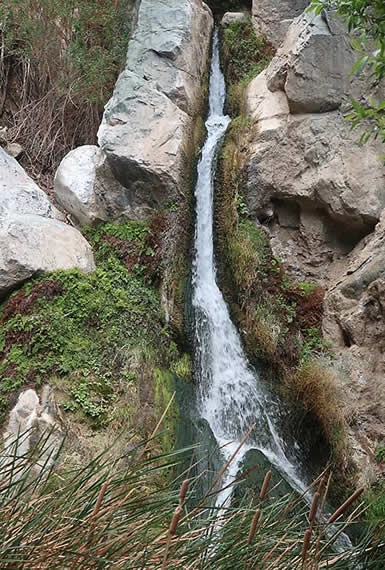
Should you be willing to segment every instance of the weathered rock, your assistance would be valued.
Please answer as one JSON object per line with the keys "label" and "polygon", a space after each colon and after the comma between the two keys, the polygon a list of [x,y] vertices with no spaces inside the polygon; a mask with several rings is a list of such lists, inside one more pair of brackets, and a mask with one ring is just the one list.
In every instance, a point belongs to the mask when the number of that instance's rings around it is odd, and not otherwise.
{"label": "weathered rock", "polygon": [[187,188],[186,179],[193,117],[202,104],[202,85],[207,70],[209,46],[213,21],[211,12],[201,0],[161,0],[154,9],[153,0],[142,0],[139,9],[136,31],[128,47],[127,68],[118,79],[113,96],[107,105],[98,136],[100,146],[105,153],[114,176],[121,186],[108,193],[108,184],[100,178],[106,201],[116,213],[132,216],[145,215],[149,211],[169,201],[184,195]]}
{"label": "weathered rock", "polygon": [[100,202],[95,192],[96,174],[98,166],[102,163],[105,158],[103,151],[96,146],[88,145],[76,148],[67,154],[61,162],[55,176],[54,185],[55,196],[58,203],[82,225],[92,225],[100,221],[108,219]]}
{"label": "weathered rock", "polygon": [[6,151],[11,157],[18,158],[22,154],[24,150],[22,146],[20,144],[16,143],[8,143],[6,146]]}
{"label": "weathered rock", "polygon": [[175,198],[182,189],[185,163],[184,146],[186,139],[186,132],[190,124],[188,115],[181,110],[167,97],[156,88],[156,84],[145,80],[131,72],[125,71],[120,75],[114,91],[114,95],[106,107],[103,122],[99,131],[99,142],[107,156],[113,172],[118,181],[126,188],[126,195],[122,200],[125,206],[142,202],[151,207],[157,207],[170,197]]}
{"label": "weathered rock", "polygon": [[89,244],[78,230],[59,221],[35,215],[22,215],[14,214],[0,219],[0,297],[2,297],[15,287],[38,272],[77,268],[84,272],[89,272],[95,269],[92,250]]}
{"label": "weathered rock", "polygon": [[367,479],[373,476],[369,468],[368,457],[372,459],[372,471],[376,443],[381,441],[384,433],[385,411],[383,404],[385,396],[385,385],[383,380],[385,373],[385,214],[383,214],[374,234],[362,241],[350,254],[331,284],[325,298],[325,312],[323,324],[325,337],[331,341],[340,360],[341,376],[345,381],[345,396],[351,410],[351,430],[357,461],[362,464],[368,463],[366,472],[361,475]]}
{"label": "weathered rock", "polygon": [[244,12],[226,12],[222,18],[221,22],[221,26],[225,28],[236,22],[243,22],[247,21],[247,14]]}
{"label": "weathered rock", "polygon": [[211,11],[201,0],[163,0],[158,2],[155,10],[153,0],[142,0],[139,9],[137,24],[134,35],[129,44],[127,55],[126,70],[131,71],[147,81],[154,82],[157,89],[164,94],[186,113],[193,115],[199,108],[201,101],[201,81],[207,70],[207,59],[210,39],[213,22]]}
{"label": "weathered rock", "polygon": [[259,135],[268,131],[275,131],[286,126],[288,120],[289,108],[286,95],[281,91],[272,92],[267,88],[266,79],[266,71],[264,71],[249,83],[245,93],[245,98],[246,112],[251,119],[258,125],[258,133]]}
{"label": "weathered rock", "polygon": [[51,218],[61,218],[60,212],[52,205],[47,196],[26,173],[19,163],[12,157],[7,154],[1,147],[0,150],[0,217],[13,213],[18,214],[34,214]]}
{"label": "weathered rock", "polygon": [[350,75],[356,56],[352,48],[346,28],[337,20],[333,19],[332,15],[326,16],[306,12],[291,24],[283,43],[267,69],[267,85],[271,91],[284,90],[287,96],[291,113],[298,113],[323,112],[338,109],[354,83]]}
{"label": "weathered rock", "polygon": [[[7,427],[3,435],[5,448],[7,452],[4,458],[6,462],[11,453],[18,465],[14,473],[14,478],[19,479],[27,469],[30,474],[39,474],[42,469],[47,469],[51,467],[64,436],[52,412],[52,403],[50,397],[50,388],[46,385],[42,391],[41,401],[35,391],[31,389],[21,392],[15,405],[10,413]],[[31,464],[31,460],[36,462]]]}
{"label": "weathered rock", "polygon": [[252,11],[253,22],[256,29],[257,33],[261,33],[277,48],[283,40],[292,20],[301,14],[309,4],[309,0],[253,0]]}
{"label": "weathered rock", "polygon": [[[364,146],[359,146],[356,132],[351,132],[338,111],[316,115],[287,115],[285,122],[283,113],[276,128],[258,134],[252,147],[252,154],[249,165],[249,178],[248,189],[249,205],[252,213],[258,214],[258,210],[275,200],[295,201],[300,207],[308,205],[323,211],[330,219],[351,228],[352,233],[357,233],[357,241],[368,231],[372,229],[378,220],[385,205],[385,175],[381,159],[381,146],[375,142]],[[261,130],[265,121],[271,121],[266,113],[261,122]],[[273,106],[272,113],[276,113]],[[278,108],[284,109],[284,105]]]}

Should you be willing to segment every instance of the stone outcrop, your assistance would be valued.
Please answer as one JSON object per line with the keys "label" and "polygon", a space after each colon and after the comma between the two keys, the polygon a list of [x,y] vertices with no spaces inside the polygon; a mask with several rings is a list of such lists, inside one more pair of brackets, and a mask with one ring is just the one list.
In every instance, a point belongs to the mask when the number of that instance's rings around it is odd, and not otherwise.
{"label": "stone outcrop", "polygon": [[247,21],[247,14],[244,12],[226,12],[223,16],[221,20],[221,25],[224,29],[234,23],[240,22],[241,23]]}
{"label": "stone outcrop", "polygon": [[257,33],[262,34],[271,42],[274,47],[278,47],[284,38],[287,31],[293,19],[300,15],[310,3],[309,0],[253,0],[252,7],[252,12],[253,22]]}
{"label": "stone outcrop", "polygon": [[106,202],[114,202],[113,210],[117,213],[119,205],[121,215],[132,217],[144,217],[150,211],[172,200],[181,200],[188,188],[188,166],[191,153],[191,136],[193,120],[203,104],[202,90],[206,77],[210,41],[213,21],[210,9],[199,0],[163,0],[154,7],[152,0],[141,0],[136,30],[129,44],[126,68],[119,77],[112,98],[107,104],[98,137],[100,146],[105,154],[114,176],[121,186],[113,188],[115,196]]}
{"label": "stone outcrop", "polygon": [[120,74],[111,99],[107,104],[98,135],[100,150],[96,147],[82,147],[72,152],[62,161],[55,179],[55,192],[58,202],[81,224],[91,224],[99,220],[148,217],[153,210],[171,201],[181,201],[189,188],[189,168],[193,147],[192,141],[193,121],[203,106],[213,19],[210,9],[200,0],[162,0],[155,5],[151,0],[142,0],[139,7],[135,32],[129,43],[125,70]]}
{"label": "stone outcrop", "polygon": [[345,384],[345,397],[351,411],[350,420],[353,447],[357,463],[365,468],[362,478],[370,479],[373,475],[372,465],[374,461],[376,443],[383,442],[385,418],[385,410],[383,404],[385,397],[384,377],[385,373],[385,213],[383,213],[374,233],[359,244],[350,254],[343,265],[330,284],[325,299],[324,333],[326,338],[331,341],[339,359],[342,378]]}
{"label": "stone outcrop", "polygon": [[[52,401],[50,388],[46,385],[42,391],[41,400],[35,391],[31,389],[21,392],[15,405],[10,412],[7,426],[3,435],[4,445],[1,460],[8,462],[10,454],[18,467],[14,471],[16,480],[27,471],[31,474],[39,474],[42,469],[47,469],[51,467],[64,436],[55,418],[54,405]],[[31,464],[29,460],[35,456],[39,459]],[[28,452],[35,452],[29,457]]]}
{"label": "stone outcrop", "polygon": [[62,222],[31,214],[19,215],[15,214],[0,218],[0,297],[2,297],[19,284],[23,283],[27,279],[40,272],[77,268],[84,272],[89,272],[95,269],[92,250],[89,244],[78,230]]}
{"label": "stone outcrop", "polygon": [[105,159],[103,152],[97,147],[93,145],[85,145],[77,148],[68,153],[62,160],[56,173],[54,182],[55,196],[58,202],[66,211],[70,213],[80,225],[90,225],[107,219],[103,206],[96,192],[96,175],[98,167]]}
{"label": "stone outcrop", "polygon": [[322,14],[315,16],[313,12],[306,12],[292,23],[282,45],[273,59],[267,71],[267,85],[271,91],[283,90],[287,96],[291,113],[300,113],[323,112],[338,109],[344,100],[344,96],[352,90],[354,82],[350,74],[356,57],[346,30],[344,26],[330,14]]}
{"label": "stone outcrop", "polygon": [[51,203],[47,196],[27,174],[17,161],[9,155],[0,147],[0,218],[8,214],[34,214],[50,218],[62,219],[62,215]]}

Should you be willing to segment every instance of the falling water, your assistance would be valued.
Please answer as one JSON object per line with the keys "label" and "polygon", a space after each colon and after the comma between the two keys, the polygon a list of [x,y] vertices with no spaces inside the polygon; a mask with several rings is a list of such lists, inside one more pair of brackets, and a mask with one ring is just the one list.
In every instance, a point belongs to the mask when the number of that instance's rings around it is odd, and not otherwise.
{"label": "falling water", "polygon": [[[195,239],[195,254],[193,278],[193,305],[195,312],[197,348],[196,354],[199,377],[199,410],[201,415],[209,424],[218,444],[222,447],[224,459],[228,460],[253,424],[255,428],[245,444],[230,465],[223,486],[227,486],[236,475],[241,461],[246,451],[252,448],[260,450],[297,490],[303,491],[305,487],[293,462],[288,459],[284,443],[278,433],[276,425],[279,414],[279,406],[266,391],[256,372],[250,367],[242,347],[239,335],[230,318],[229,311],[216,281],[216,274],[213,241],[213,198],[214,178],[217,153],[230,120],[224,113],[226,91],[224,78],[220,68],[218,33],[214,33],[210,81],[209,104],[209,115],[206,122],[207,136],[201,155],[195,192],[197,217]],[[220,494],[220,502],[224,503],[231,494],[230,488]]]}

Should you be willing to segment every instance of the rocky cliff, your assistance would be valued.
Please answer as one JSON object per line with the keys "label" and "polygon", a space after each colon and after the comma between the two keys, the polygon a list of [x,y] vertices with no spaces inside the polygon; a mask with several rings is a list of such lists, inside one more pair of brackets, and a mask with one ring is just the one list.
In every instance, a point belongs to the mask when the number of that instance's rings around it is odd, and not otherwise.
{"label": "rocky cliff", "polygon": [[[274,252],[282,261],[291,275],[299,279],[319,282],[326,288],[323,325],[324,334],[334,347],[344,399],[341,403],[349,420],[351,441],[357,462],[363,470],[363,478],[373,478],[375,446],[382,441],[385,418],[381,404],[384,395],[383,378],[385,362],[383,340],[385,332],[383,297],[385,270],[382,242],[384,229],[383,214],[385,206],[385,171],[382,159],[385,150],[378,140],[359,145],[360,132],[351,129],[344,119],[350,95],[366,97],[365,84],[349,75],[355,56],[347,33],[341,23],[330,14],[302,13],[287,26],[287,18],[296,16],[296,10],[305,7],[293,2],[288,13],[286,4],[278,3],[268,13],[278,26],[284,21],[287,31],[285,35],[271,26],[269,34],[279,47],[276,55],[267,69],[249,84],[245,97],[246,112],[252,123],[252,135],[247,162],[247,201],[250,213],[269,235]],[[254,2],[254,20],[257,30],[269,28],[264,16],[264,3]]]}

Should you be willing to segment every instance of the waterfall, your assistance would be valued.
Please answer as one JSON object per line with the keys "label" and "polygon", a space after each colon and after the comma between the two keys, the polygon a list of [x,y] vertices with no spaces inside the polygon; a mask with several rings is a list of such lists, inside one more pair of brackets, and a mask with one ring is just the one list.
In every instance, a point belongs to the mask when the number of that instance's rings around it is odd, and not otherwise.
{"label": "waterfall", "polygon": [[[206,122],[207,136],[198,166],[198,176],[195,190],[196,204],[195,257],[193,267],[193,305],[195,314],[196,340],[196,359],[199,386],[198,407],[201,417],[207,420],[225,459],[229,460],[251,426],[255,423],[255,428],[227,471],[223,486],[229,485],[236,475],[241,461],[247,450],[254,448],[262,452],[296,490],[303,492],[305,486],[293,461],[288,459],[284,443],[279,434],[276,426],[281,407],[266,390],[256,372],[251,367],[244,352],[239,334],[231,320],[228,308],[217,284],[213,239],[213,195],[215,170],[217,154],[230,120],[224,113],[224,108],[226,93],[224,77],[220,68],[218,31],[214,32],[209,94],[209,114]],[[219,498],[222,504],[230,497],[230,489],[221,493]]]}

